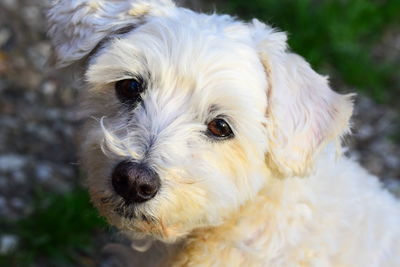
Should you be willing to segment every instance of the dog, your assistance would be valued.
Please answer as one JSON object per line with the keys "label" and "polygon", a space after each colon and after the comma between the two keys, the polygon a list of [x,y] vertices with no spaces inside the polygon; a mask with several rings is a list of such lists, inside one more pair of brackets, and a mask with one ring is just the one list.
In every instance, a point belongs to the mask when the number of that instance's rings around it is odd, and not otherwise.
{"label": "dog", "polygon": [[341,95],[330,89],[327,78],[316,73],[304,59],[289,51],[286,34],[257,20],[244,22],[227,15],[197,13],[177,6],[171,0],[55,0],[48,13],[49,28],[58,66],[70,66],[84,75],[85,84],[83,109],[89,119],[83,133],[82,160],[88,175],[87,182],[92,201],[108,222],[134,239],[159,240],[176,249],[161,263],[171,266],[400,266],[400,202],[383,188],[378,179],[341,153],[341,138],[349,132],[349,122],[352,112],[352,95]]}

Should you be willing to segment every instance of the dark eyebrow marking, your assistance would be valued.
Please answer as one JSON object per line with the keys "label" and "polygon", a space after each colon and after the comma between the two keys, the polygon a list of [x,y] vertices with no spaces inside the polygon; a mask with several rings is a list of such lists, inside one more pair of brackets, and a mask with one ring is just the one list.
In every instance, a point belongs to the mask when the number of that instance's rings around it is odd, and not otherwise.
{"label": "dark eyebrow marking", "polygon": [[218,111],[220,108],[218,105],[214,104],[212,104],[209,108],[209,110],[208,108],[209,113],[213,113]]}
{"label": "dark eyebrow marking", "polygon": [[124,77],[125,76],[128,76],[134,78],[135,78],[139,75],[135,75],[134,73],[127,71],[123,72]]}
{"label": "dark eyebrow marking", "polygon": [[89,62],[92,57],[96,55],[98,51],[105,47],[105,44],[109,42],[111,40],[118,37],[128,33],[130,32],[138,26],[139,25],[135,25],[131,24],[131,25],[126,26],[113,32],[109,35],[102,39],[88,55],[86,58],[86,62]]}

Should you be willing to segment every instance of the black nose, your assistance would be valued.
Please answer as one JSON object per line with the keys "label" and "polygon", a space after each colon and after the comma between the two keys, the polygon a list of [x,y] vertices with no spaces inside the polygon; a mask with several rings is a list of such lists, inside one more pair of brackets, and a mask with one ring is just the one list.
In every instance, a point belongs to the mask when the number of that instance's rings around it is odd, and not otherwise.
{"label": "black nose", "polygon": [[116,193],[125,199],[126,202],[131,203],[140,203],[149,200],[155,196],[160,187],[160,180],[158,174],[143,164],[136,163],[129,161],[122,161],[115,167],[112,176],[112,184]]}

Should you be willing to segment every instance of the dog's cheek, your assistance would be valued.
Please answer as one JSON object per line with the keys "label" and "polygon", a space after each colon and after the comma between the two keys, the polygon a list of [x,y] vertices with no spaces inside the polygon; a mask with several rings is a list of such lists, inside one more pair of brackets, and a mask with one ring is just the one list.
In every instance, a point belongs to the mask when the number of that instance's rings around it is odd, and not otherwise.
{"label": "dog's cheek", "polygon": [[[163,184],[162,189],[146,211],[157,219],[158,229],[153,228],[150,234],[166,242],[173,242],[178,239],[187,235],[196,228],[213,226],[221,223],[223,219],[223,214],[227,214],[230,209],[234,206],[231,201],[236,192],[232,181],[226,176],[221,174],[220,171],[211,166],[204,167],[207,162],[199,155],[197,165],[190,170],[170,170],[163,174]],[[139,231],[147,231],[146,225],[139,225]],[[179,173],[185,173],[185,175],[179,175]],[[203,168],[197,167],[202,165]]]}
{"label": "dog's cheek", "polygon": [[117,118],[120,113],[121,104],[116,95],[113,83],[105,86],[105,85],[88,84],[88,90],[82,93],[82,108],[81,112],[88,118],[96,118],[98,119],[105,116],[108,118]]}
{"label": "dog's cheek", "polygon": [[192,230],[198,227],[210,225],[210,215],[207,211],[209,203],[207,188],[201,183],[194,183],[190,182],[186,183],[182,182],[182,179],[174,177],[168,177],[168,184],[164,190],[152,204],[155,208],[155,217],[157,217],[162,231],[162,239],[165,241],[173,241],[188,234]]}
{"label": "dog's cheek", "polygon": [[232,183],[237,191],[236,195],[234,196],[239,205],[250,198],[254,197],[265,182],[265,180],[260,178],[260,176],[255,174],[264,172],[265,167],[262,154],[254,147],[252,143],[242,139],[236,139],[219,147],[217,151],[218,158],[220,159],[218,164],[216,167],[228,178],[228,182]]}
{"label": "dog's cheek", "polygon": [[221,157],[223,159],[221,167],[227,175],[231,177],[233,182],[239,187],[243,182],[243,177],[244,171],[249,169],[250,165],[247,157],[246,152],[239,142],[235,141],[223,147],[219,153],[222,154]]}
{"label": "dog's cheek", "polygon": [[[214,143],[212,149],[205,149],[193,154],[192,158],[196,160],[196,164],[192,164],[194,169],[184,171],[192,175],[190,181],[186,183],[184,178],[171,174],[165,178],[167,185],[164,191],[159,197],[159,202],[153,205],[158,207],[157,215],[163,223],[165,228],[165,236],[171,237],[185,235],[196,228],[218,225],[244,202],[254,196],[258,191],[261,186],[261,181],[254,181],[255,177],[250,177],[254,170],[253,162],[249,161],[249,154],[251,154],[251,149],[245,149],[246,144],[238,140],[231,140],[224,143]],[[260,166],[264,166],[263,160],[260,160]]]}
{"label": "dog's cheek", "polygon": [[101,143],[102,134],[101,130],[88,123],[83,132],[85,138],[81,145],[82,149],[80,155],[83,167],[87,171],[86,176],[86,186],[88,187],[92,202],[101,211],[106,211],[107,209],[104,199],[111,196],[112,194],[110,186],[110,171],[112,167],[112,162],[104,154],[101,149],[100,143]]}
{"label": "dog's cheek", "polygon": [[110,160],[103,153],[97,140],[94,140],[86,142],[82,156],[86,171],[87,169],[86,185],[88,189],[91,201],[98,211],[100,215],[106,219],[109,224],[121,229],[127,229],[131,223],[114,212],[115,204],[113,201],[115,192],[113,192],[110,179],[110,175],[112,164]]}

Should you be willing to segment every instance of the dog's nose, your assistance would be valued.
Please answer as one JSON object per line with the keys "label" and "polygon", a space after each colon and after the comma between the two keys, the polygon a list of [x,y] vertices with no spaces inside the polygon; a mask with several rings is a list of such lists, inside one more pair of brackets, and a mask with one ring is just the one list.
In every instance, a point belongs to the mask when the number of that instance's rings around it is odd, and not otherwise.
{"label": "dog's nose", "polygon": [[115,167],[112,176],[112,184],[114,189],[117,194],[124,198],[126,202],[131,203],[139,203],[147,201],[153,198],[156,194],[160,187],[160,181],[159,177],[156,172],[153,171],[145,165],[129,161],[122,161]]}

